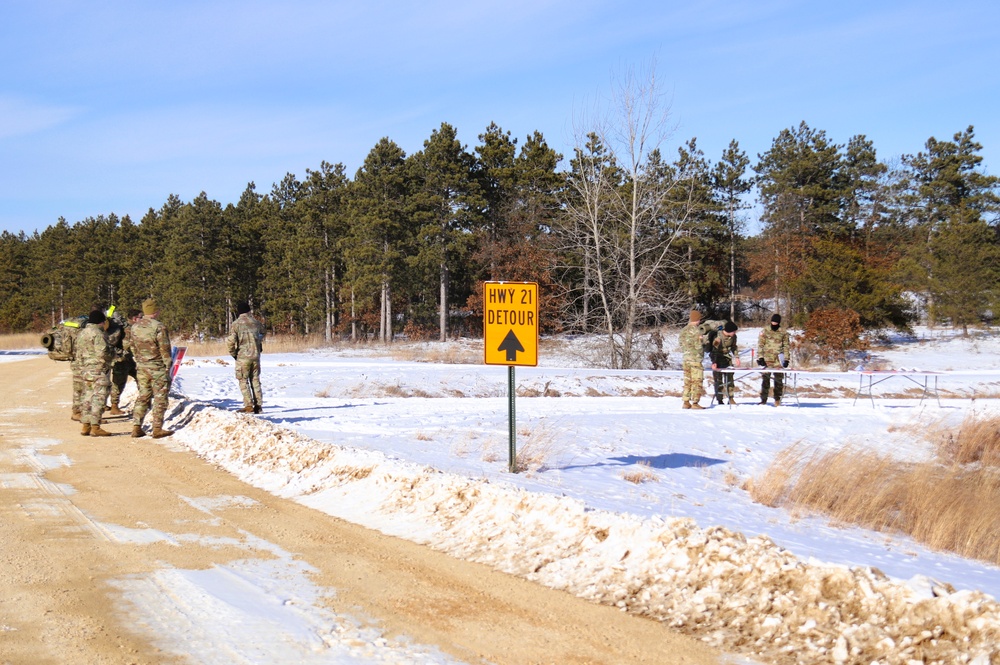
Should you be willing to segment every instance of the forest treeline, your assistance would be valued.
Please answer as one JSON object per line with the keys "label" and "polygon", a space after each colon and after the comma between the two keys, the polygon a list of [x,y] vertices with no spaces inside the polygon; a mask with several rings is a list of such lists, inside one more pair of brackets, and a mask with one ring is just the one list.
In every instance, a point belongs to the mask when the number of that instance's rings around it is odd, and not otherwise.
{"label": "forest treeline", "polygon": [[997,178],[987,175],[971,125],[948,140],[927,139],[922,150],[890,162],[879,159],[872,141],[859,135],[840,145],[806,123],[781,131],[766,152],[751,160],[734,139],[715,162],[705,157],[694,138],[665,155],[667,133],[657,132],[653,107],[583,132],[565,162],[538,131],[520,140],[491,123],[471,149],[459,143],[455,128],[443,122],[417,152],[408,155],[388,137],[377,142],[352,178],[341,164],[324,163],[300,177],[290,174],[262,195],[250,182],[237,202],[224,205],[203,193],[188,203],[172,195],[137,222],[111,214],[70,223],[63,219],[39,233],[2,234],[0,241],[0,332],[41,330],[66,317],[84,314],[96,303],[129,308],[154,295],[172,331],[218,336],[226,333],[238,301],[248,300],[271,332],[388,340],[401,333],[435,338],[480,332],[481,282],[497,280],[538,282],[542,331],[595,332],[606,335],[612,350],[611,366],[630,367],[637,357],[636,334],[651,324],[679,321],[695,306],[712,315],[742,319],[778,307],[790,321],[802,323],[813,311],[836,309],[854,312],[864,329],[906,328],[920,312],[964,328],[995,312],[1000,283]]}

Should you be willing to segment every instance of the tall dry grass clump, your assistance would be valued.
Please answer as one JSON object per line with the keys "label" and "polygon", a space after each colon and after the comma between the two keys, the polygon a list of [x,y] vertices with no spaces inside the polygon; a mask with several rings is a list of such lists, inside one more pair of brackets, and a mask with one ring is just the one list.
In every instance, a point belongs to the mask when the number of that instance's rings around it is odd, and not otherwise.
{"label": "tall dry grass clump", "polygon": [[904,533],[934,549],[954,552],[963,556],[1000,564],[1000,457],[998,453],[998,418],[982,421],[967,420],[954,436],[941,445],[950,455],[931,462],[910,464],[867,450],[850,447],[824,454],[808,455],[801,444],[782,452],[761,476],[748,482],[746,487],[754,501],[771,506],[822,513],[839,523],[858,525],[878,531]]}
{"label": "tall dry grass clump", "polygon": [[536,471],[546,468],[553,458],[557,457],[562,452],[563,446],[559,441],[559,433],[555,426],[543,420],[530,429],[523,429],[518,432],[517,448],[515,458],[515,467],[518,472]]}
{"label": "tall dry grass clump", "polygon": [[938,447],[938,453],[941,458],[955,464],[969,464],[978,462],[988,466],[1000,467],[1000,418],[978,418],[973,415],[968,415],[956,432],[942,432]]}

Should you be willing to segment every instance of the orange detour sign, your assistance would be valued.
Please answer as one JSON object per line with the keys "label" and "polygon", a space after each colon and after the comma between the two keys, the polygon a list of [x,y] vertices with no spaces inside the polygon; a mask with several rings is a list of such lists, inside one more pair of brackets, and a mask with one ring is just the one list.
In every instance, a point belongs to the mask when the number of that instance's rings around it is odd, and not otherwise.
{"label": "orange detour sign", "polygon": [[538,366],[538,283],[520,282],[485,282],[484,287],[484,364],[516,366]]}

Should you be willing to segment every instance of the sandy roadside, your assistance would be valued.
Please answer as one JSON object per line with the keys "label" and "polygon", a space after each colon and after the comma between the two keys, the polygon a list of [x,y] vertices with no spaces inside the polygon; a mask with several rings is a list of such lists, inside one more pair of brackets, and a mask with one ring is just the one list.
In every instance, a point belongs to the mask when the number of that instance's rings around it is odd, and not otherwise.
{"label": "sandy roadside", "polygon": [[[182,569],[205,569],[248,557],[248,542],[257,539],[293,553],[316,570],[314,583],[336,590],[336,611],[373,617],[388,635],[405,635],[469,662],[522,663],[718,663],[718,655],[698,642],[673,633],[657,623],[604,607],[341,521],[254,489],[165,440],[131,440],[129,422],[113,421],[104,427],[116,435],[105,439],[80,437],[78,423],[69,420],[69,365],[39,358],[0,364],[0,562],[0,664],[79,663],[188,663],[183,657],[161,650],[163,644],[183,645],[183,635],[158,641],[131,622],[113,581],[151,573],[166,566]],[[114,537],[118,528],[153,530],[179,536],[170,542],[134,543]],[[208,515],[191,505],[191,498],[227,497],[251,498],[245,505],[231,505]],[[239,542],[240,546],[220,546],[219,542]]]}

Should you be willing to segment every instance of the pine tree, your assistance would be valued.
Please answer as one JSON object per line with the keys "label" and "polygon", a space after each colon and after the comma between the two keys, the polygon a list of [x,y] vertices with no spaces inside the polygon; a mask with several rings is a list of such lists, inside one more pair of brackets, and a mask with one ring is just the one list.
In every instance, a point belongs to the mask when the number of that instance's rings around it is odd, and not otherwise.
{"label": "pine tree", "polygon": [[0,332],[5,333],[18,332],[28,329],[38,317],[31,305],[26,289],[26,271],[31,269],[29,262],[30,251],[28,237],[22,232],[16,236],[4,230],[0,235]]}
{"label": "pine tree", "polygon": [[[352,308],[364,308],[370,303],[378,303],[377,323],[379,340],[390,343],[393,337],[393,289],[401,277],[405,259],[412,246],[414,229],[405,215],[410,183],[407,174],[405,153],[399,146],[387,138],[382,138],[369,153],[348,191],[348,209],[351,222],[342,246],[352,293]],[[358,309],[352,309],[352,320],[357,320]],[[352,338],[357,337],[357,329],[352,327]]]}
{"label": "pine tree", "polygon": [[[424,142],[424,149],[410,156],[408,160],[415,185],[413,193],[409,200],[409,216],[416,228],[415,252],[409,262],[417,277],[417,300],[430,303],[437,302],[439,341],[446,341],[448,333],[448,317],[453,275],[457,266],[466,260],[471,250],[472,234],[478,209],[482,206],[477,183],[473,177],[474,157],[458,142],[456,130],[446,122]],[[468,296],[468,286],[463,295]]]}
{"label": "pine tree", "polygon": [[711,168],[694,137],[678,148],[678,157],[668,170],[670,177],[676,180],[667,199],[672,218],[685,219],[687,228],[677,244],[678,251],[686,252],[689,266],[685,275],[678,274],[676,278],[687,282],[689,301],[703,304],[711,312],[716,302],[728,293],[728,258],[730,241],[723,211],[716,198]]}
{"label": "pine tree", "polygon": [[297,228],[297,235],[301,238],[300,247],[308,247],[307,262],[303,267],[308,269],[315,302],[310,304],[309,309],[317,314],[308,320],[314,320],[321,316],[325,339],[331,340],[337,320],[338,301],[344,266],[339,239],[347,233],[346,193],[349,183],[343,164],[333,165],[324,161],[317,171],[307,170],[302,199],[298,202],[300,222]]}
{"label": "pine tree", "polygon": [[730,320],[736,321],[737,266],[737,249],[743,230],[743,222],[739,212],[749,207],[744,198],[752,188],[752,181],[746,178],[746,172],[750,162],[749,157],[739,148],[739,144],[734,138],[723,153],[722,157],[712,171],[712,190],[717,206],[721,209],[729,242],[728,253],[728,280],[730,309],[729,314]]}
{"label": "pine tree", "polygon": [[760,156],[754,168],[763,211],[762,220],[764,228],[758,250],[751,258],[750,268],[753,279],[761,284],[765,293],[770,293],[775,298],[775,310],[791,311],[806,308],[800,299],[809,288],[807,270],[808,261],[814,254],[814,241],[820,238],[841,237],[846,233],[838,213],[843,197],[842,184],[838,175],[842,160],[839,145],[829,142],[824,131],[813,130],[803,121],[797,128],[782,130],[768,151]]}
{"label": "pine tree", "polygon": [[970,125],[966,130],[955,134],[952,141],[939,141],[932,137],[927,140],[924,152],[903,158],[909,172],[908,188],[904,198],[912,213],[912,224],[923,240],[911,248],[909,273],[914,287],[928,294],[928,311],[932,321],[946,317],[966,333],[969,325],[976,322],[985,311],[996,306],[998,287],[998,244],[996,224],[1000,208],[1000,199],[997,194],[1000,178],[988,175],[981,170],[982,157],[978,154],[982,147],[974,138],[974,129]]}

